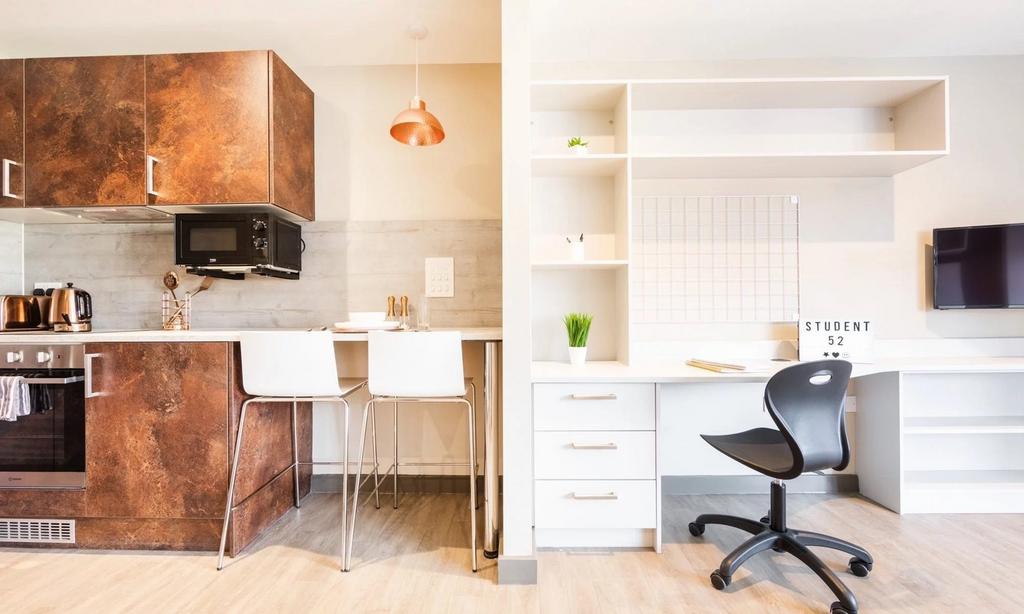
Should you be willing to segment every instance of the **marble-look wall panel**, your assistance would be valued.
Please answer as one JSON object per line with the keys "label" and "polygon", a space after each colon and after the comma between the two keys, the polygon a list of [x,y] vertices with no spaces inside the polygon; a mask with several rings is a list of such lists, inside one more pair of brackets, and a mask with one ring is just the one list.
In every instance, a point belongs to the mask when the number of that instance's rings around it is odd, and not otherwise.
{"label": "marble-look wall panel", "polygon": [[22,283],[23,268],[22,263],[22,225],[8,222],[0,222],[0,294],[19,294],[23,292]]}
{"label": "marble-look wall panel", "polygon": [[[444,221],[316,222],[302,225],[306,246],[301,280],[283,280],[250,275],[243,281],[217,280],[211,290],[195,298],[193,305],[193,328],[317,327],[346,318],[348,311],[383,310],[387,294],[407,294],[414,306],[424,288],[424,257],[451,256],[455,258],[455,298],[431,299],[431,323],[436,326],[500,326],[501,286],[501,220]],[[25,283],[72,281],[92,294],[96,329],[158,328],[163,273],[174,268],[173,226],[166,224],[85,224],[81,225],[31,225],[24,227]],[[183,292],[197,286],[200,279],[180,271]]]}

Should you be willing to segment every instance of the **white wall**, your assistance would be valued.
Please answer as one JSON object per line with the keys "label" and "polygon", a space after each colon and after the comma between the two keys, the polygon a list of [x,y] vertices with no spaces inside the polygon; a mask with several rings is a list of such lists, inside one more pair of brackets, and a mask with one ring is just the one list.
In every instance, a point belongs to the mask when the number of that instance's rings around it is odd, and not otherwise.
{"label": "white wall", "polygon": [[392,120],[408,103],[415,87],[413,66],[371,66],[295,67],[296,72],[315,91],[317,220],[369,220],[500,219],[500,148],[501,128],[499,66],[495,64],[421,65],[421,96],[443,125],[447,139],[433,147],[412,147],[400,144],[388,135]]}
{"label": "white wall", "polygon": [[17,294],[23,292],[22,225],[6,222],[0,222],[0,294]]}

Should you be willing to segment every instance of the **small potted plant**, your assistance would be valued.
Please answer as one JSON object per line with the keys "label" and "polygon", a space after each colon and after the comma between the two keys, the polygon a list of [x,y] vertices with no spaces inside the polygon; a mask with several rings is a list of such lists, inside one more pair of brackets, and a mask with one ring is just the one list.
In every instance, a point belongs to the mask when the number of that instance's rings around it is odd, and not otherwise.
{"label": "small potted plant", "polygon": [[564,318],[564,321],[568,335],[570,364],[577,366],[581,366],[586,362],[587,344],[589,332],[593,318],[592,314],[580,313],[568,313]]}
{"label": "small potted plant", "polygon": [[584,141],[582,137],[573,137],[568,140],[568,147],[571,152],[577,155],[585,155],[589,153],[588,142]]}

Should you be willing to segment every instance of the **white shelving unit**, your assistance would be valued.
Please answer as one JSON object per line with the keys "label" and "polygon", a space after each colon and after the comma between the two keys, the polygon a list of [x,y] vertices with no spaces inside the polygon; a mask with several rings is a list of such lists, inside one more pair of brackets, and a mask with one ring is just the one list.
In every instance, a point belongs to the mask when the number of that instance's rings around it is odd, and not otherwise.
{"label": "white shelving unit", "polygon": [[1024,383],[1024,372],[965,372],[937,371],[880,374],[857,379],[857,454],[861,493],[899,513],[1024,513],[1024,409],[1019,396]]}
{"label": "white shelving unit", "polygon": [[[948,79],[942,76],[823,78],[536,81],[531,85],[531,234],[534,361],[563,361],[568,359],[560,316],[571,310],[596,313],[589,359],[629,362],[631,332],[629,287],[634,179],[665,178],[856,177],[892,176],[949,153]],[[581,235],[585,237],[586,261],[570,262],[566,238]],[[569,152],[565,142],[576,135],[590,143],[590,154],[579,156]]]}

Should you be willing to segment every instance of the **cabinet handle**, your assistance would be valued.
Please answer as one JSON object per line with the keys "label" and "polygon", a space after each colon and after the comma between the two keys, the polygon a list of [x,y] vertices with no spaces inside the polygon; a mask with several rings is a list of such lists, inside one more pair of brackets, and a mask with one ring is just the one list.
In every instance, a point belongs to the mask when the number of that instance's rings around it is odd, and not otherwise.
{"label": "cabinet handle", "polygon": [[7,159],[2,159],[2,196],[8,198],[21,199],[22,197],[12,192],[10,187],[11,171],[11,166],[21,166],[17,162]]}
{"label": "cabinet handle", "polygon": [[591,494],[581,493],[575,492],[571,493],[571,497],[576,500],[618,500],[618,495],[614,492]]}
{"label": "cabinet handle", "polygon": [[147,194],[154,196],[160,195],[155,191],[154,182],[154,169],[155,165],[158,161],[158,159],[150,155],[146,155],[146,186]]}
{"label": "cabinet handle", "polygon": [[613,393],[573,393],[570,399],[577,400],[617,400],[617,394]]}
{"label": "cabinet handle", "polygon": [[619,448],[615,442],[604,443],[583,443],[571,442],[571,448],[579,450],[614,450]]}
{"label": "cabinet handle", "polygon": [[93,386],[93,360],[101,355],[100,354],[93,353],[89,354],[85,354],[84,377],[85,398],[93,398],[101,396],[103,393],[94,391]]}

